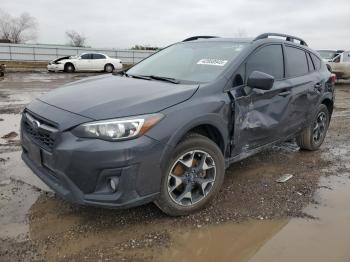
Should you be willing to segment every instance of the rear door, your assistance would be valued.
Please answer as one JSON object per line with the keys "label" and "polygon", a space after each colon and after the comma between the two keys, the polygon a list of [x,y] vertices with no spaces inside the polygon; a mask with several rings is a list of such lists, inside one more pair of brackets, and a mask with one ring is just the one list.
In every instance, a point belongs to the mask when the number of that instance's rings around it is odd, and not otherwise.
{"label": "rear door", "polygon": [[281,130],[284,134],[289,135],[293,134],[299,131],[308,124],[308,121],[312,118],[314,109],[318,102],[321,94],[323,83],[322,78],[318,71],[315,67],[319,69],[320,65],[314,66],[313,62],[311,60],[310,53],[304,49],[293,45],[285,45],[285,47],[286,81],[290,87],[291,94],[288,111]]}
{"label": "rear door", "polygon": [[284,80],[285,76],[284,62],[282,44],[270,44],[261,47],[248,57],[245,63],[245,83],[247,83],[247,79],[253,71],[259,71],[271,75],[276,79],[272,89],[267,91],[252,89],[246,85],[243,89],[244,94],[235,98],[235,110],[234,142],[235,146],[233,150],[233,156],[247,150],[250,150],[277,140],[284,134],[281,131],[288,115],[288,109],[291,98],[290,82]]}
{"label": "rear door", "polygon": [[106,63],[106,57],[104,55],[96,53],[92,54],[92,66],[91,70],[97,70],[101,71],[104,70],[104,67]]}

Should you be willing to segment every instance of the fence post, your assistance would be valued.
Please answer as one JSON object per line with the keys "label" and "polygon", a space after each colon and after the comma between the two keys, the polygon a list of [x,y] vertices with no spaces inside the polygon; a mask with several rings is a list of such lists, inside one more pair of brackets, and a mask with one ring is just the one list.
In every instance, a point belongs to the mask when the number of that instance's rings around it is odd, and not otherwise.
{"label": "fence post", "polygon": [[133,64],[135,64],[135,51],[132,51],[133,57]]}
{"label": "fence post", "polygon": [[9,48],[10,60],[12,60],[12,49],[10,45],[9,44]]}
{"label": "fence post", "polygon": [[35,51],[35,47],[33,47],[33,56],[35,62],[36,60]]}
{"label": "fence post", "polygon": [[58,48],[56,48],[56,58],[58,58]]}

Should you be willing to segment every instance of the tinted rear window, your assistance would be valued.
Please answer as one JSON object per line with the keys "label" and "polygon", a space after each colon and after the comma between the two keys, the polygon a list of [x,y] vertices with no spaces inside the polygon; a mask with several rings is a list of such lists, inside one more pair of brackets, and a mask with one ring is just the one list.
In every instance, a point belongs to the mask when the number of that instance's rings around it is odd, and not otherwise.
{"label": "tinted rear window", "polygon": [[259,71],[271,75],[277,79],[282,79],[284,75],[283,54],[281,45],[270,45],[264,47],[260,49],[249,57],[246,66],[247,78],[254,71]]}
{"label": "tinted rear window", "polygon": [[286,57],[287,75],[290,77],[294,77],[304,75],[308,73],[308,64],[305,51],[301,49],[288,46],[286,46]]}
{"label": "tinted rear window", "polygon": [[93,59],[105,59],[105,56],[101,54],[93,54]]}
{"label": "tinted rear window", "polygon": [[319,70],[321,67],[321,61],[316,55],[312,54],[311,55],[312,59],[316,70]]}
{"label": "tinted rear window", "polygon": [[307,53],[307,58],[309,67],[309,71],[314,71],[315,69],[314,65],[311,58],[309,53]]}

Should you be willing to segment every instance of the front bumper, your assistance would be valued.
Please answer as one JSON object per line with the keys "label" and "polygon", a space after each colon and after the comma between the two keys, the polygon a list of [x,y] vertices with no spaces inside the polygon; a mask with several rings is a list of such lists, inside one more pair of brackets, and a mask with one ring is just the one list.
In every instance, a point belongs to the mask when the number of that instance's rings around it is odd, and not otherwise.
{"label": "front bumper", "polygon": [[63,71],[64,69],[64,65],[62,64],[48,64],[47,66],[47,70],[50,71],[54,72],[59,71]]}
{"label": "front bumper", "polygon": [[[111,142],[94,139],[85,139],[77,138],[68,131],[59,133],[53,148],[47,149],[39,144],[24,130],[22,121],[21,140],[23,150],[22,158],[37,176],[59,195],[68,201],[80,204],[116,208],[137,206],[154,200],[158,195],[160,188],[161,176],[160,159],[165,146],[154,139],[144,136],[131,140],[119,142]],[[114,193],[109,185],[109,180],[116,176],[119,182],[117,189]]]}

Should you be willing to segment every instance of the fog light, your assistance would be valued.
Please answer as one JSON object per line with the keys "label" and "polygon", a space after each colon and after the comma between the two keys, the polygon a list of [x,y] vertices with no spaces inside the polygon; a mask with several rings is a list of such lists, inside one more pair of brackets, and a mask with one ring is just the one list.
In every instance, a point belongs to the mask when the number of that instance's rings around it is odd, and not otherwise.
{"label": "fog light", "polygon": [[119,182],[119,178],[117,177],[113,177],[109,179],[109,184],[112,191],[112,192],[116,192],[118,187]]}

